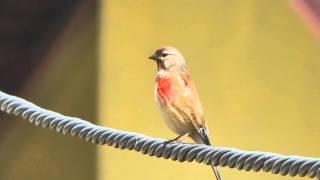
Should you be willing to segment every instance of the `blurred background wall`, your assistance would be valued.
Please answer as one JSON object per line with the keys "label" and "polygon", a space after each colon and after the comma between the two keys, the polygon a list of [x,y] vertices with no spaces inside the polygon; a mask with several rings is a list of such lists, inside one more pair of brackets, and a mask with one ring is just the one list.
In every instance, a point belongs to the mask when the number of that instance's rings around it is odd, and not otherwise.
{"label": "blurred background wall", "polygon": [[[146,58],[157,48],[164,45],[171,45],[180,49],[186,58],[193,78],[197,86],[214,143],[219,146],[235,147],[247,150],[258,150],[319,157],[319,147],[316,143],[320,134],[318,124],[320,116],[320,63],[319,59],[320,9],[320,0],[255,1],[251,0],[239,1],[203,0],[149,1],[145,0],[97,1],[29,0],[2,0],[0,4],[0,90],[23,97],[43,107],[68,115],[77,116],[98,124],[120,129],[139,132],[151,136],[170,139],[176,136],[163,123],[155,107],[153,97],[153,86],[156,66]],[[145,179],[163,180],[168,179],[214,179],[210,168],[196,163],[179,163],[140,155],[134,152],[116,150],[106,146],[96,148],[75,138],[59,135],[46,129],[35,128],[19,120],[1,113],[0,119],[0,180],[39,179],[96,179],[100,180]],[[265,173],[251,173],[220,167],[224,179],[292,179]]]}
{"label": "blurred background wall", "polygon": [[[41,106],[66,114],[92,120],[96,120],[96,106],[97,34],[97,13],[95,1],[31,0],[32,1],[9,0],[0,2],[0,87],[2,91],[21,96]],[[96,178],[96,152],[95,147],[71,137],[58,135],[51,131],[33,127],[19,119],[15,119],[11,116],[6,116],[1,112],[0,117],[0,180],[40,179],[55,180],[79,179],[87,180]]]}

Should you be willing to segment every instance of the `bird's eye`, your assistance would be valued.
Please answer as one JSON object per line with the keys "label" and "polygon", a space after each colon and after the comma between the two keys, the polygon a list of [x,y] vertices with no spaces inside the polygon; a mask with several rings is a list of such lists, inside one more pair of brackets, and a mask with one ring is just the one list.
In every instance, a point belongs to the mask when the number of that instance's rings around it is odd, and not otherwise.
{"label": "bird's eye", "polygon": [[161,53],[161,57],[165,58],[166,57],[169,55],[167,53],[163,53],[162,55]]}

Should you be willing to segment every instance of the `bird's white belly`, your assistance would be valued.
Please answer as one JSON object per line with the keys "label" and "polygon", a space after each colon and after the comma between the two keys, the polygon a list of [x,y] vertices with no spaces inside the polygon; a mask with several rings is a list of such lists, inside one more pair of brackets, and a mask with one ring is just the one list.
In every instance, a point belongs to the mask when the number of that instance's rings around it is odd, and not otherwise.
{"label": "bird's white belly", "polygon": [[156,95],[155,94],[156,103],[158,110],[159,110],[163,120],[169,128],[171,130],[177,134],[180,135],[184,135],[193,131],[193,127],[191,121],[187,120],[172,107],[170,103],[165,102],[161,102],[158,96]]}

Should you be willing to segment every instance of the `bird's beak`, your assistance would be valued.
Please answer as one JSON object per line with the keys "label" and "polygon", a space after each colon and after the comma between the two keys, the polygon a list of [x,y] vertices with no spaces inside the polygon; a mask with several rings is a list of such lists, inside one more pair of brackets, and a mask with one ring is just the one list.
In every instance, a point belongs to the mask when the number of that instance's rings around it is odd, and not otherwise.
{"label": "bird's beak", "polygon": [[158,61],[157,60],[159,59],[153,54],[147,58],[151,59],[150,60]]}

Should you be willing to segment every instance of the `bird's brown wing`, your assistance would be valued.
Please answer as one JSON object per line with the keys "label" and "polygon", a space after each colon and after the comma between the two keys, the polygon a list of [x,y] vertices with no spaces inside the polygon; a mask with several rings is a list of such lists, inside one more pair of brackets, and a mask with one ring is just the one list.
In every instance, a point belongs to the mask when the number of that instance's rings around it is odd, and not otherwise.
{"label": "bird's brown wing", "polygon": [[176,103],[175,108],[179,108],[177,110],[181,112],[183,112],[185,119],[186,120],[191,122],[194,127],[196,131],[204,131],[203,133],[209,134],[208,133],[206,123],[203,117],[203,109],[195,86],[190,76],[187,72],[182,72],[180,73],[179,73],[180,83],[176,83],[180,87],[175,87],[177,88],[181,88],[179,92],[183,92],[182,93],[176,96],[175,105]]}

